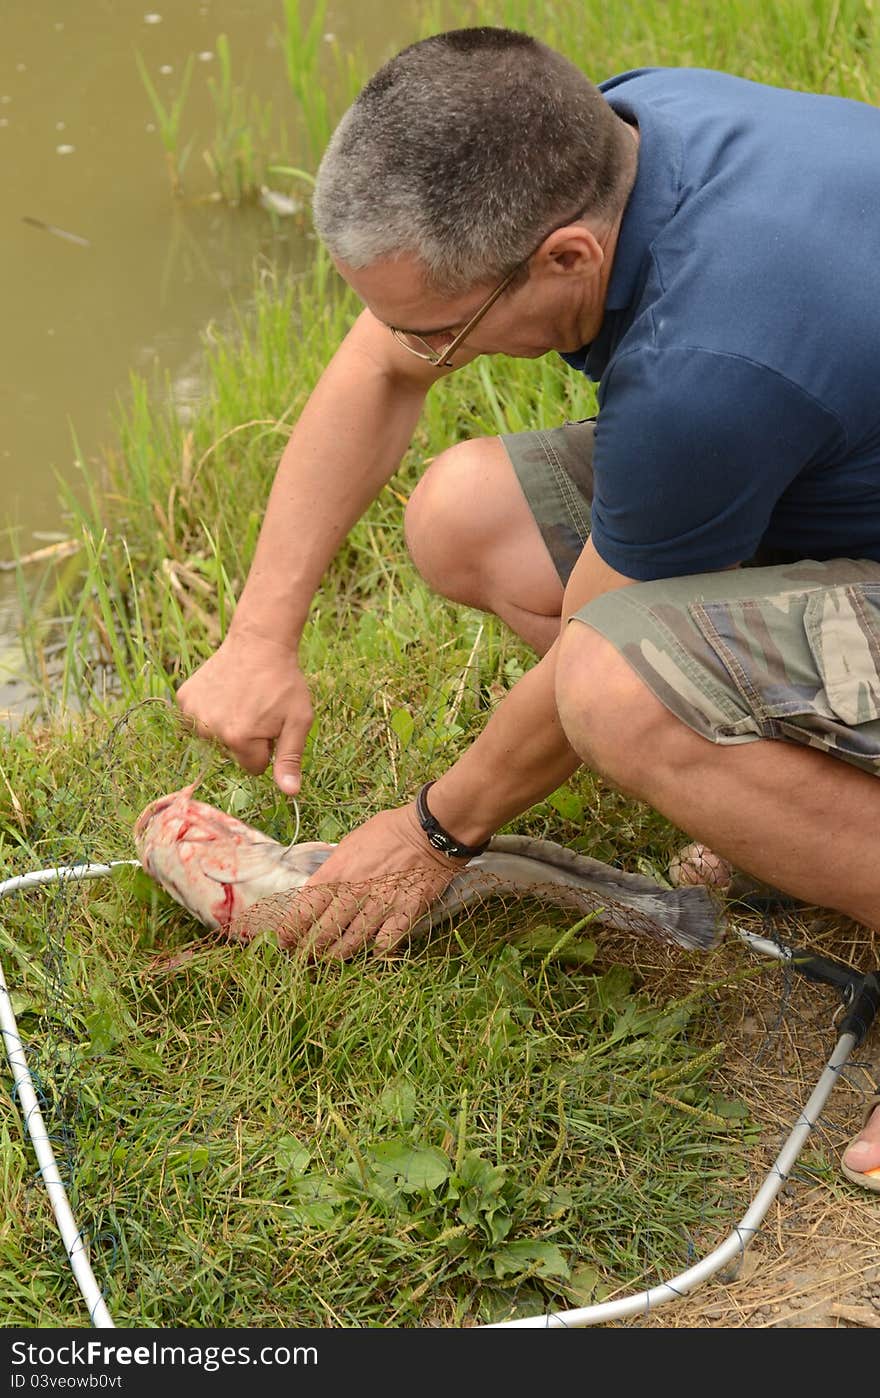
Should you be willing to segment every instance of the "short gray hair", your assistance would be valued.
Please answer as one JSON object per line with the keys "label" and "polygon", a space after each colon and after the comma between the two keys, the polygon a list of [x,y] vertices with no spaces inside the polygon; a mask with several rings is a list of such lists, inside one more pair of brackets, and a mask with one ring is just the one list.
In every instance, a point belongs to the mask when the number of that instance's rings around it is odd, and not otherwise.
{"label": "short gray hair", "polygon": [[599,90],[565,57],[523,32],[485,27],[448,31],[413,44],[392,58],[372,77],[337,126],[319,167],[313,203],[316,230],[334,257],[356,269],[406,252],[415,255],[424,267],[428,284],[451,294],[498,279],[530,255],[553,227],[585,211],[600,218],[621,206],[634,170],[634,144]]}

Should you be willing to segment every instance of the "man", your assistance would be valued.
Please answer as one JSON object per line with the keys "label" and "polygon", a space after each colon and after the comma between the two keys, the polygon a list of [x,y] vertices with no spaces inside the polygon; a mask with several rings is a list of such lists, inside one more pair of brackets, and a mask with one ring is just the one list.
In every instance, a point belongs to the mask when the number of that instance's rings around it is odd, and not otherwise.
{"label": "man", "polygon": [[[318,581],[351,527],[398,467],[431,384],[483,352],[536,357],[555,350],[599,383],[599,421],[452,446],[427,469],[407,507],[406,536],[415,565],[440,594],[500,616],[542,657],[499,706],[474,744],[410,806],[379,814],[346,837],[300,898],[301,932],[311,949],[344,957],[366,943],[387,950],[491,833],[562,784],[584,762],[746,871],[811,903],[835,908],[873,927],[880,923],[880,783],[880,538],[880,112],[857,102],[773,89],[702,70],[637,70],[595,87],[565,59],[522,33],[481,28],[435,36],[403,51],[376,74],[338,126],[319,171],[314,207],[317,230],[366,308],[324,372],[283,453],[250,575],[224,645],[179,691],[181,709],[255,774],[271,761],[280,788],[295,794],[312,711],[296,648]],[[869,1188],[880,1159],[880,1110],[875,1110],[845,1163]]]}

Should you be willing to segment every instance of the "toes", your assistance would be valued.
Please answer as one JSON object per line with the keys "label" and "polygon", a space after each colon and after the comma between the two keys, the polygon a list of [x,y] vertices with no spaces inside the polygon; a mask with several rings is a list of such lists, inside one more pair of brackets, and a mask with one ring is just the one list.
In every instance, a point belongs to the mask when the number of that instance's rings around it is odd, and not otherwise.
{"label": "toes", "polygon": [[843,1159],[848,1168],[860,1173],[864,1173],[874,1169],[880,1169],[880,1144],[867,1141],[856,1141],[845,1153]]}

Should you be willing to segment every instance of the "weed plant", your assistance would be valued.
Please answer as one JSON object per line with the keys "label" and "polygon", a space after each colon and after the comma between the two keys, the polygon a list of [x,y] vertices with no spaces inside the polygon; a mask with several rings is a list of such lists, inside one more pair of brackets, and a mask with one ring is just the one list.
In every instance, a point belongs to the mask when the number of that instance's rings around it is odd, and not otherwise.
{"label": "weed plant", "polygon": [[192,140],[181,146],[181,130],[184,111],[192,77],[194,60],[191,54],[187,59],[181,81],[173,98],[167,102],[163,101],[154,84],[141,54],[136,52],[135,59],[139,74],[155,117],[157,128],[164,151],[166,167],[172,194],[178,196],[183,192],[182,175],[192,149]]}
{"label": "weed plant", "polygon": [[[117,1324],[132,1326],[462,1325],[581,1304],[657,1282],[721,1240],[747,1204],[753,1126],[724,1076],[724,1026],[745,975],[774,973],[715,958],[666,951],[649,962],[623,937],[539,908],[496,906],[390,961],[310,966],[262,939],[245,948],[216,943],[143,874],[126,870],[101,885],[58,887],[5,903],[0,946],[22,1032],[79,1223]],[[0,747],[0,864],[4,876],[51,864],[132,857],[131,825],[145,802],[201,776],[200,795],[285,843],[295,837],[294,814],[266,777],[250,778],[183,731],[173,715],[172,692],[223,636],[248,567],[275,465],[296,415],[359,308],[319,250],[306,276],[284,283],[264,270],[232,334],[205,334],[203,401],[185,420],[166,391],[134,379],[115,448],[99,464],[83,461],[66,505],[81,549],[31,595],[25,639],[42,711]],[[318,593],[302,646],[318,715],[306,755],[301,838],[333,840],[377,810],[410,799],[419,784],[451,763],[532,659],[499,622],[437,600],[417,578],[403,550],[402,510],[425,462],[455,440],[589,416],[594,390],[554,359],[478,361],[435,388],[401,469],[351,534]],[[670,62],[719,67],[762,80],[867,98],[878,91],[878,19],[869,0],[782,0],[773,6],[682,1],[509,3],[415,12],[402,21],[401,43],[450,22],[502,22],[539,33],[598,77],[635,66]],[[0,1186],[6,1223],[0,1241],[9,1326],[87,1325],[14,1102],[0,1100]],[[661,879],[680,832],[583,772],[513,825]],[[310,132],[297,165],[311,168],[337,112],[314,87],[319,20],[303,30],[294,0],[284,5],[287,62]],[[231,85],[217,94],[233,133],[244,110]],[[169,954],[194,949],[175,969]]]}

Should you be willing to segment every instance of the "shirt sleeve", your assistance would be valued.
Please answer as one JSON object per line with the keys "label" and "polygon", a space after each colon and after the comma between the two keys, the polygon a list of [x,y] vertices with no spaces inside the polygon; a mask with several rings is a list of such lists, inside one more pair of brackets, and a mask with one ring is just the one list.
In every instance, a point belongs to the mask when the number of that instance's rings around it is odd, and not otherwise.
{"label": "shirt sleeve", "polygon": [[596,550],[607,564],[630,579],[646,580],[719,570],[754,556],[776,504],[804,467],[822,458],[841,437],[837,419],[799,387],[771,369],[739,356],[692,348],[646,349],[625,353],[610,369],[601,387],[594,462],[595,480],[591,535]]}

